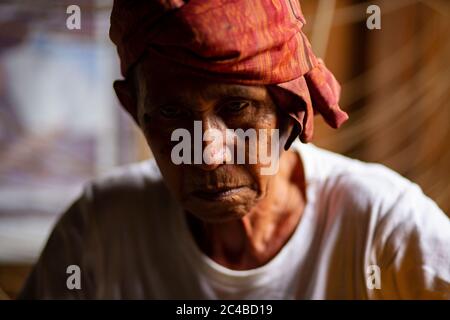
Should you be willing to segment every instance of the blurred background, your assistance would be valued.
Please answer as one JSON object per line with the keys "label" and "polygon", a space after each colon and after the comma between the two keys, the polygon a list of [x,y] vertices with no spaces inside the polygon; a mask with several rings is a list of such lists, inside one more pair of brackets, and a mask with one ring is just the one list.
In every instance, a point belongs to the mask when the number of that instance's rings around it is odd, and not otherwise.
{"label": "blurred background", "polygon": [[[121,110],[112,88],[112,80],[120,78],[118,57],[108,35],[111,0],[21,0],[10,1],[0,0],[0,298],[14,298],[41,250],[57,218],[78,195],[85,182],[94,177],[103,175],[115,167],[148,158],[151,154],[142,136],[129,117]],[[449,72],[450,50],[450,0],[387,0],[373,1],[343,0],[302,0],[301,5],[307,21],[305,30],[317,55],[323,58],[342,85],[341,107],[349,113],[351,119],[337,131],[327,127],[321,118],[317,117],[314,144],[361,160],[382,163],[418,184],[448,214],[450,210],[450,89]],[[367,6],[377,4],[381,10],[381,30],[369,30],[366,26]],[[66,28],[67,6],[77,4],[81,10],[81,30]]]}

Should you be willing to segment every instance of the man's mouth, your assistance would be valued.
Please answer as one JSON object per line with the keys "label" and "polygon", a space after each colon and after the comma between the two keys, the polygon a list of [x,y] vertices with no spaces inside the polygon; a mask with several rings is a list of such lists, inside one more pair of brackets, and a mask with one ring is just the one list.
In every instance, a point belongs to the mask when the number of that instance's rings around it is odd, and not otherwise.
{"label": "man's mouth", "polygon": [[202,199],[210,201],[214,201],[223,200],[232,196],[242,191],[247,187],[244,186],[240,186],[236,187],[229,187],[217,188],[199,189],[192,193],[194,196]]}

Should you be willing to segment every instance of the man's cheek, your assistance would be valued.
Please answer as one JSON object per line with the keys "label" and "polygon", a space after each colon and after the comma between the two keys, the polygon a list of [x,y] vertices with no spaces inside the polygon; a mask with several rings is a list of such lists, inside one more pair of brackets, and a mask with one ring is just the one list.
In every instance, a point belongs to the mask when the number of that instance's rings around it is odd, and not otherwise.
{"label": "man's cheek", "polygon": [[171,150],[175,144],[171,140],[170,135],[161,132],[156,130],[147,130],[145,133],[146,140],[153,154],[162,158],[166,158],[170,159]]}

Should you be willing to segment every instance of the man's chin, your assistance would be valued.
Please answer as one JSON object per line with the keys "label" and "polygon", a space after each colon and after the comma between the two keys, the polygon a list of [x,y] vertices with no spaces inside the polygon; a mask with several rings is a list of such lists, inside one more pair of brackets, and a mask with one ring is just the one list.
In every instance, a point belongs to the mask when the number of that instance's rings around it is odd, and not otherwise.
{"label": "man's chin", "polygon": [[205,222],[214,223],[226,222],[232,220],[239,219],[245,216],[250,210],[254,201],[251,199],[240,198],[242,199],[231,199],[228,201],[220,201],[204,199],[196,197],[189,197],[189,199],[183,203],[184,209],[191,213],[199,219]]}

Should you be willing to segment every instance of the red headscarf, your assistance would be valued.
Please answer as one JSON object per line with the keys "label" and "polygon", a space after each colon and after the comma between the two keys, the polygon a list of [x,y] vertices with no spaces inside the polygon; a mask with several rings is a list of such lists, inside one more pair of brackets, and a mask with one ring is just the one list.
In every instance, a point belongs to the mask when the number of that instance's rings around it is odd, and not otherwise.
{"label": "red headscarf", "polygon": [[[278,105],[291,115],[298,122],[301,141],[308,142],[313,136],[313,114],[319,112],[330,126],[337,129],[349,116],[339,108],[340,85],[321,60],[314,55],[308,40],[301,29],[305,22],[298,0],[130,0],[115,0],[111,16],[110,38],[116,44],[121,63],[121,72],[126,79],[131,67],[147,52],[157,54],[178,64],[210,77],[238,84],[259,85],[267,85],[279,100],[284,98],[284,102],[278,101]],[[290,93],[290,99],[286,99],[285,93]]]}

